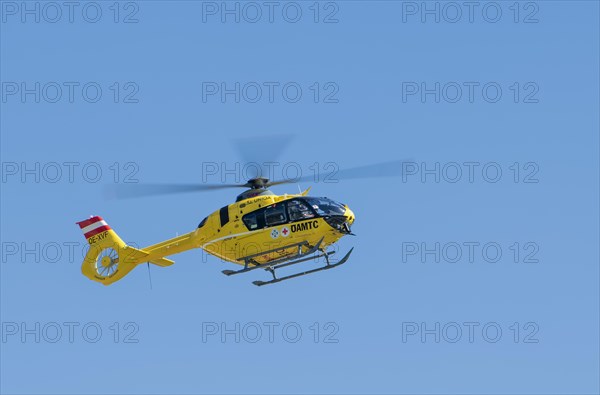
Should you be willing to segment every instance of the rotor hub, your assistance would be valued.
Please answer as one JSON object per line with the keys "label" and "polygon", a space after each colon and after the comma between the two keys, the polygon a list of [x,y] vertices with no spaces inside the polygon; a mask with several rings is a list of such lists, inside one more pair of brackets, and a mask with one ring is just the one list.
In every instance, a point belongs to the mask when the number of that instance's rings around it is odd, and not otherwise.
{"label": "rotor hub", "polygon": [[255,189],[262,189],[267,187],[269,180],[269,179],[262,177],[259,177],[248,180],[244,187]]}
{"label": "rotor hub", "polygon": [[108,267],[113,263],[112,259],[108,256],[104,256],[101,260],[101,265],[104,267]]}

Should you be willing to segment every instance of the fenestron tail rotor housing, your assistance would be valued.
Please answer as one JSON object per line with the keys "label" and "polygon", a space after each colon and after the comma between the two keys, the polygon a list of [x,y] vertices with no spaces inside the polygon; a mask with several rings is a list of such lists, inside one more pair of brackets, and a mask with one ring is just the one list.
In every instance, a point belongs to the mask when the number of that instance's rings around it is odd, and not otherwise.
{"label": "fenestron tail rotor housing", "polygon": [[95,268],[98,275],[104,277],[110,277],[114,275],[117,271],[119,267],[119,257],[118,253],[115,249],[111,248],[106,248],[101,251],[96,260]]}

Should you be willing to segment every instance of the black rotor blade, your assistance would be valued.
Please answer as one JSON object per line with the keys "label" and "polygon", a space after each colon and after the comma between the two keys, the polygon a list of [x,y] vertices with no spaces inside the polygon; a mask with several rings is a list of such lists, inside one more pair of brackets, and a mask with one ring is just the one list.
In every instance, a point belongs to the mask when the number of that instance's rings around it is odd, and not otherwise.
{"label": "black rotor blade", "polygon": [[269,186],[283,184],[305,182],[316,182],[335,183],[342,180],[368,178],[393,177],[401,176],[403,163],[411,162],[413,159],[404,159],[395,161],[385,162],[334,171],[328,173],[320,174],[317,180],[314,174],[293,179],[282,180],[270,182],[266,185]]}
{"label": "black rotor blade", "polygon": [[106,191],[107,197],[120,199],[162,195],[209,191],[223,189],[244,187],[244,185],[234,184],[182,184],[172,183],[170,184],[124,184],[109,186]]}

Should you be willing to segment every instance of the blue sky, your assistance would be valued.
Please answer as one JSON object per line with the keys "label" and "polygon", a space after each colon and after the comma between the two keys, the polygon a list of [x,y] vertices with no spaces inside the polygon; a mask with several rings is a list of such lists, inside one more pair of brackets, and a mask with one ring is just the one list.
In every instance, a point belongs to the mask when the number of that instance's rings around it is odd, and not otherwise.
{"label": "blue sky", "polygon": [[[256,3],[175,1],[79,2],[74,4],[1,1],[0,42],[2,191],[1,196],[1,393],[599,393],[598,149],[599,7],[594,1],[476,2],[471,9],[461,3],[360,1]],[[401,177],[312,183],[312,194],[345,202],[356,213],[355,236],[339,242],[339,253],[355,247],[351,260],[341,268],[267,287],[253,287],[251,280],[269,278],[265,272],[227,278],[219,272],[232,266],[197,250],[174,256],[175,266],[151,269],[152,289],[144,266],[108,288],[87,280],[79,271],[85,240],[74,222],[101,214],[125,241],[144,246],[194,229],[203,217],[235,199],[235,190],[117,201],[105,198],[105,186],[130,182],[235,182],[235,175],[223,173],[241,159],[232,142],[239,138],[291,134],[295,139],[279,154],[276,178],[284,177],[283,167],[329,175],[332,169],[409,158],[414,162]],[[298,185],[275,186],[277,193],[296,193]],[[202,173],[216,163],[217,175]]]}

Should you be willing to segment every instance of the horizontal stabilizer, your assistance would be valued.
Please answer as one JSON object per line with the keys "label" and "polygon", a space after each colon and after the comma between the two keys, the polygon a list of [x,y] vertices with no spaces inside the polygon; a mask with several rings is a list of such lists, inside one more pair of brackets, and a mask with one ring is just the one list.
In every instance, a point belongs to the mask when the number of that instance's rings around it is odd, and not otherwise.
{"label": "horizontal stabilizer", "polygon": [[152,260],[149,262],[151,263],[158,266],[164,267],[172,265],[175,263],[174,261],[166,258],[162,258],[158,259]]}

